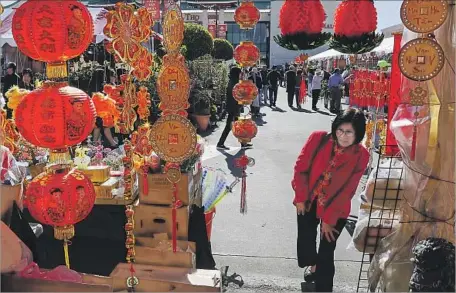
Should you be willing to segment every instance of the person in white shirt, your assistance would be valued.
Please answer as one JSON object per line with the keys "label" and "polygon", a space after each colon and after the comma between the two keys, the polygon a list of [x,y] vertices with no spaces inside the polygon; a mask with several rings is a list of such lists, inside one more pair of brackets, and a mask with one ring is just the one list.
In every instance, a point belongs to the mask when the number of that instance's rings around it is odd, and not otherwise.
{"label": "person in white shirt", "polygon": [[320,96],[321,90],[321,83],[323,79],[323,75],[321,70],[317,70],[315,74],[312,79],[312,86],[311,84],[312,92],[312,110],[318,110],[317,105]]}

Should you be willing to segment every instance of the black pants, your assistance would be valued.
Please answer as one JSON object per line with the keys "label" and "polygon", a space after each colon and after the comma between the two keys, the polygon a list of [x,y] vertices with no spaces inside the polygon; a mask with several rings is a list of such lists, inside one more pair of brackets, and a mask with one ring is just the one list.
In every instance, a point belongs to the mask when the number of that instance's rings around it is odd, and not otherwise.
{"label": "black pants", "polygon": [[341,106],[341,100],[342,92],[339,87],[333,87],[331,88],[330,89],[330,93],[331,97],[330,104],[330,111],[333,113],[337,114],[340,112]]}
{"label": "black pants", "polygon": [[[288,104],[291,108],[293,105],[293,99],[295,96],[295,87],[291,88],[288,88],[287,90],[288,100]],[[296,101],[297,103],[298,105],[298,100]]]}
{"label": "black pants", "polygon": [[272,87],[269,87],[269,96],[270,104],[271,106],[276,105],[278,89],[277,87],[270,86]]}
{"label": "black pants", "polygon": [[232,113],[229,113],[227,118],[225,127],[219,140],[218,145],[223,145],[225,142],[229,133],[230,133],[232,126],[232,124],[237,118],[239,116]]}
{"label": "black pants", "polygon": [[298,239],[297,243],[298,261],[299,267],[304,268],[304,267],[316,265],[316,292],[332,292],[333,286],[333,279],[335,274],[334,255],[337,239],[345,226],[346,222],[346,219],[339,219],[335,227],[340,234],[334,233],[336,240],[335,242],[329,242],[323,237],[320,241],[319,248],[317,254],[316,246],[317,228],[321,221],[316,216],[316,199],[312,204],[310,211],[305,213],[305,215],[298,215]]}
{"label": "black pants", "polygon": [[313,89],[312,92],[312,108],[316,108],[320,95],[321,91],[321,89]]}

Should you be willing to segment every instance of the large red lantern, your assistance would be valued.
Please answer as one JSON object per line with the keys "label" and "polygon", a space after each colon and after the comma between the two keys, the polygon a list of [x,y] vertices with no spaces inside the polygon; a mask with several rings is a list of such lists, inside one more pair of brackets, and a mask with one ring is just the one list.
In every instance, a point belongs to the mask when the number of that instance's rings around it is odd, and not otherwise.
{"label": "large red lantern", "polygon": [[234,58],[238,64],[239,63],[241,67],[250,67],[255,66],[258,61],[260,57],[260,53],[259,49],[255,46],[253,42],[249,41],[242,41],[235,49],[234,54]]}
{"label": "large red lantern", "polygon": [[240,143],[248,143],[256,136],[257,132],[257,126],[255,122],[251,119],[249,118],[241,118],[234,122],[232,128],[233,135],[237,138]]}
{"label": "large red lantern", "polygon": [[375,33],[377,26],[377,12],[373,0],[343,0],[343,2],[339,4],[334,14],[334,36],[330,43],[330,47],[342,53],[351,54],[362,54],[370,51],[380,44],[384,38],[383,34],[377,34]]}
{"label": "large red lantern", "polygon": [[260,18],[260,12],[255,6],[253,2],[249,1],[243,1],[240,6],[235,10],[234,17],[235,22],[239,25],[241,29],[251,29],[255,27]]}
{"label": "large red lantern", "polygon": [[87,94],[81,90],[71,87],[65,82],[54,82],[46,81],[42,87],[26,95],[16,109],[16,125],[19,131],[25,139],[34,145],[45,148],[61,151],[66,151],[67,147],[75,145],[83,141],[90,134],[94,127],[96,115],[94,104]]}
{"label": "large red lantern", "polygon": [[258,95],[258,89],[256,85],[250,80],[241,80],[240,82],[233,87],[233,91],[232,91],[234,99],[240,104],[243,105],[250,105]]}
{"label": "large red lantern", "polygon": [[13,36],[20,51],[29,57],[33,59],[48,63],[47,70],[47,74],[48,78],[67,77],[66,61],[81,55],[86,49],[93,39],[93,22],[90,14],[85,5],[77,1],[69,0],[55,0],[51,1],[37,0],[28,0],[16,10],[12,20],[12,28]]}
{"label": "large red lantern", "polygon": [[54,229],[54,238],[64,241],[65,257],[66,263],[69,268],[68,245],[68,240],[74,236],[74,225],[87,217],[91,211],[94,205],[96,196],[93,184],[90,179],[81,172],[75,169],[57,169],[53,170],[49,168],[47,171],[42,173],[37,176],[28,184],[26,192],[25,203],[32,217],[40,223],[52,226]]}

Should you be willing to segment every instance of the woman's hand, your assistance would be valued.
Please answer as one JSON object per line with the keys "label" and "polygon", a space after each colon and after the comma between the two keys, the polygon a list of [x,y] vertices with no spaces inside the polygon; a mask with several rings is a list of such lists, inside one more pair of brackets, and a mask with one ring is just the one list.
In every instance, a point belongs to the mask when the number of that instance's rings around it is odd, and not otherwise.
{"label": "woman's hand", "polygon": [[296,206],[297,214],[300,215],[304,215],[305,213],[305,204],[304,202],[300,202],[295,204]]}
{"label": "woman's hand", "polygon": [[338,232],[335,228],[328,224],[324,222],[322,222],[321,237],[321,238],[325,237],[325,239],[329,242],[336,241],[336,239],[334,233],[339,234],[339,230]]}

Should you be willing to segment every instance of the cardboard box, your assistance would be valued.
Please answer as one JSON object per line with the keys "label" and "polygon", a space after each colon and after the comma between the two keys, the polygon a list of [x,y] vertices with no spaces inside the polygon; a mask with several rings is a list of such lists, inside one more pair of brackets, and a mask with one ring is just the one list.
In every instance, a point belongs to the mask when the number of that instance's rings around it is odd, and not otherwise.
{"label": "cardboard box", "polygon": [[[135,219],[134,235],[138,237],[153,237],[154,234],[159,233],[168,233],[168,239],[172,239],[172,208],[170,207],[147,205],[141,204],[136,206],[135,205],[134,221]],[[188,240],[188,232],[189,210],[186,206],[177,209],[177,238],[180,240]]]}
{"label": "cardboard box", "polygon": [[110,167],[108,166],[90,166],[86,169],[80,169],[84,174],[90,178],[93,183],[101,183],[99,184],[106,182],[110,177]]}
{"label": "cardboard box", "polygon": [[[221,292],[221,273],[217,270],[205,270],[181,268],[152,266],[148,265],[134,264],[136,275],[139,280],[139,284],[135,288],[135,292]],[[126,291],[126,279],[131,275],[130,270],[130,264],[119,263],[110,275],[113,279],[113,292]]]}
{"label": "cardboard box", "polygon": [[107,198],[112,199],[113,197],[112,190],[118,188],[119,186],[119,182],[120,178],[118,177],[110,177],[108,180],[103,183],[99,185],[94,186],[97,198]]}
{"label": "cardboard box", "polygon": [[174,253],[172,249],[172,240],[158,240],[153,238],[137,237],[135,249],[136,253],[136,263],[140,264],[162,266],[166,266],[188,268],[195,268],[196,266],[195,250],[196,246],[194,242],[182,241],[177,241],[177,251]]}
{"label": "cardboard box", "polygon": [[[148,204],[171,205],[172,203],[173,192],[172,185],[168,180],[166,174],[149,174],[147,177],[148,193],[144,195],[143,188],[145,177],[140,175],[138,179],[139,183],[140,201],[143,204]],[[182,174],[181,180],[177,183],[178,193],[178,198],[182,201],[184,205],[190,205],[198,201],[198,190],[201,190],[202,169],[196,167],[195,170],[191,173]]]}

